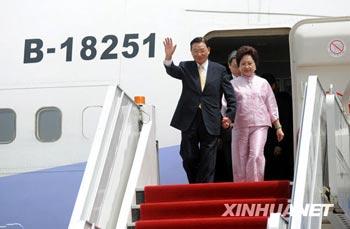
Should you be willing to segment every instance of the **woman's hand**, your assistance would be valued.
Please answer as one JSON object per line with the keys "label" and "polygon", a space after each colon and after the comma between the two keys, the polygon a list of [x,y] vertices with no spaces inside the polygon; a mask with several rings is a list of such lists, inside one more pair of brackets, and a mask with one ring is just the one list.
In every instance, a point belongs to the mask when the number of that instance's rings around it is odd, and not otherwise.
{"label": "woman's hand", "polygon": [[276,130],[276,134],[278,142],[282,141],[284,137],[284,133],[281,127]]}
{"label": "woman's hand", "polygon": [[282,129],[282,125],[280,124],[279,119],[278,119],[274,121],[273,124],[276,130],[276,134],[278,142],[282,141],[284,137],[284,133]]}

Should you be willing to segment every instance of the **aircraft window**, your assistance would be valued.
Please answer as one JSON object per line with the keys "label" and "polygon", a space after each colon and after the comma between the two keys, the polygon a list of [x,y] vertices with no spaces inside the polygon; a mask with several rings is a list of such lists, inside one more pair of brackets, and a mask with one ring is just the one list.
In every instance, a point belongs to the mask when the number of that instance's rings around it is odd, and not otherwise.
{"label": "aircraft window", "polygon": [[86,139],[91,139],[93,138],[96,131],[97,126],[99,117],[102,109],[102,106],[88,106],[90,107],[86,107],[83,111],[82,125],[83,129],[82,131],[83,135]]}
{"label": "aircraft window", "polygon": [[61,137],[62,131],[62,114],[60,110],[58,108],[54,107],[46,107],[39,109],[36,114],[36,136],[39,141],[46,142],[52,142],[56,141]]}
{"label": "aircraft window", "polygon": [[16,134],[16,113],[11,109],[0,109],[0,144],[8,144],[15,140]]}

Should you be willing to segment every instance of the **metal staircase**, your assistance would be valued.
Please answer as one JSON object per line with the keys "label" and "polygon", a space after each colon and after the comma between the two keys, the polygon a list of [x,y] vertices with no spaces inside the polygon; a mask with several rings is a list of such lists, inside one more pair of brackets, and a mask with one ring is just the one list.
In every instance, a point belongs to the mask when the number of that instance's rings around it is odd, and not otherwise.
{"label": "metal staircase", "polygon": [[[104,228],[133,229],[140,214],[139,204],[143,202],[143,188],[147,185],[159,185],[159,179],[157,146],[155,138],[155,131],[154,106],[137,106],[119,87],[110,87],[103,109],[86,169],[72,216],[69,227],[75,229]],[[284,228],[310,229],[319,228],[349,228],[350,202],[350,162],[349,123],[336,96],[332,94],[326,94],[316,76],[310,76],[305,89],[300,126],[298,135],[296,163],[291,202],[292,207],[303,208],[307,204],[335,204],[327,216],[316,216],[304,215],[300,212],[294,213],[288,218],[273,214],[268,219],[267,228],[271,229]]]}

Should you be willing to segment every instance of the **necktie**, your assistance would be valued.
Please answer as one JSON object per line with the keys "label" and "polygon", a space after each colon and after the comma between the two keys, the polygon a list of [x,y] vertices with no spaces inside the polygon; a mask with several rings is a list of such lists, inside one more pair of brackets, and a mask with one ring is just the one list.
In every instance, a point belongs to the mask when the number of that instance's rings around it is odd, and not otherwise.
{"label": "necktie", "polygon": [[204,67],[201,65],[199,65],[199,75],[200,79],[201,89],[203,91],[205,85],[206,79],[206,73]]}

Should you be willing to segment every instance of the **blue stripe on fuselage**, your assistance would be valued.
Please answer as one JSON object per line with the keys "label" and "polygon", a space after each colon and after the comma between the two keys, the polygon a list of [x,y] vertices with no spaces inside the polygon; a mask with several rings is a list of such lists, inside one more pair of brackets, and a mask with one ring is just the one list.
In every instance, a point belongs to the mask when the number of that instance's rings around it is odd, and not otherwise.
{"label": "blue stripe on fuselage", "polygon": [[[4,177],[0,177],[0,226],[7,226],[3,228],[16,229],[22,227],[16,226],[16,224],[22,225],[26,229],[63,229],[68,227],[68,226],[83,175],[86,163],[80,163],[78,164],[64,166],[32,172],[18,174]],[[160,172],[160,180],[162,184],[186,183],[187,179],[182,167],[182,162],[179,153],[179,146],[162,147],[159,152]]]}
{"label": "blue stripe on fuselage", "polygon": [[[67,228],[76,199],[86,163],[80,163],[72,165],[59,167],[51,169],[19,174],[0,178],[0,226],[6,226],[6,224],[12,224],[17,223],[21,225],[26,229],[57,229]],[[5,228],[21,228],[18,226],[9,226]]]}

